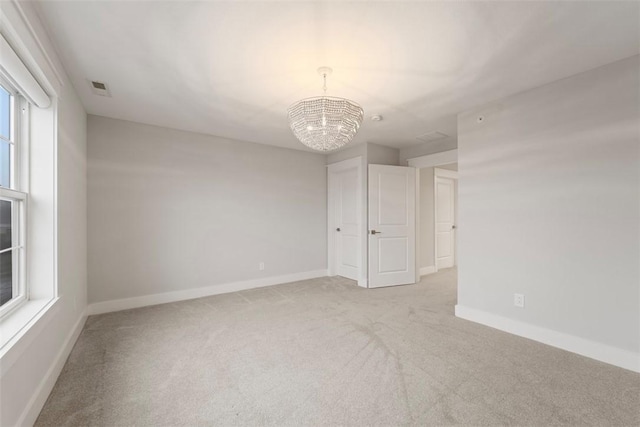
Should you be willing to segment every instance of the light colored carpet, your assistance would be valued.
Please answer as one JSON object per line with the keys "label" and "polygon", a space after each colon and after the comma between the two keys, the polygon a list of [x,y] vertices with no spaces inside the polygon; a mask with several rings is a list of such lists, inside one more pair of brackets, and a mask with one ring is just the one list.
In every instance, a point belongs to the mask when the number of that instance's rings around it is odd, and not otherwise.
{"label": "light colored carpet", "polygon": [[90,317],[62,373],[36,424],[40,426],[88,425],[118,426],[275,425],[541,425],[640,425],[640,375],[453,317],[456,273],[450,270],[426,277],[417,285],[370,290],[360,289],[351,281],[340,278],[325,278]]}

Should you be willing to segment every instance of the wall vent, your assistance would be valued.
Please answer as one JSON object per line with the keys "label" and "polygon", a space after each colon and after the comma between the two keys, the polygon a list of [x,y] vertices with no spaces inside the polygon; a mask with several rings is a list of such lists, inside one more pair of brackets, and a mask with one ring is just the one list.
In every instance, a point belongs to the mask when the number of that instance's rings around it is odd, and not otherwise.
{"label": "wall vent", "polygon": [[431,142],[442,139],[447,137],[448,135],[441,132],[433,131],[416,137],[419,141],[426,142]]}
{"label": "wall vent", "polygon": [[93,93],[96,95],[100,96],[111,97],[111,94],[106,84],[102,82],[89,80],[89,83]]}

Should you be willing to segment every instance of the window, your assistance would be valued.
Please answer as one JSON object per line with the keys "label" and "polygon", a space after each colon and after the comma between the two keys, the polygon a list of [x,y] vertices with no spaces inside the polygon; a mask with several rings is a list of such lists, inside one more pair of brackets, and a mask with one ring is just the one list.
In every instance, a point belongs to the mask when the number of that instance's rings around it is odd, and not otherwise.
{"label": "window", "polygon": [[21,112],[26,109],[26,101],[8,84],[0,79],[0,317],[27,299],[25,239],[26,235],[26,210],[27,198],[24,159],[21,154],[25,151],[21,143],[22,128],[21,117]]}

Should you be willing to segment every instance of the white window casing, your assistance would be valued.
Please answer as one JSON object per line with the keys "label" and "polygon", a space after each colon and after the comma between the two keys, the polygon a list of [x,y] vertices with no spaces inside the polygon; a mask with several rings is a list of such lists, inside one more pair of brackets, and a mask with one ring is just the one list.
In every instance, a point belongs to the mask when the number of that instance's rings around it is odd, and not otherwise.
{"label": "white window casing", "polygon": [[39,83],[33,76],[7,41],[4,36],[0,36],[0,75],[10,82],[24,96],[33,104],[40,108],[46,108],[50,106],[51,102],[50,98]]}

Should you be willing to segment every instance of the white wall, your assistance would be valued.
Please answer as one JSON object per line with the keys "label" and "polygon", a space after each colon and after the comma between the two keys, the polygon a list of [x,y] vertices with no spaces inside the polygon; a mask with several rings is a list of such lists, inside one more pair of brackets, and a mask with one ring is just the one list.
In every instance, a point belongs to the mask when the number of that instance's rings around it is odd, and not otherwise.
{"label": "white wall", "polygon": [[433,154],[445,151],[453,150],[457,148],[457,141],[456,137],[448,137],[432,142],[419,144],[403,148],[399,150],[399,165],[403,166],[407,166],[407,160],[411,158]]}
{"label": "white wall", "polygon": [[[551,341],[562,336],[556,345],[610,362],[640,370],[639,173],[640,61],[636,56],[492,103],[459,116],[458,159],[460,177],[459,212],[461,231],[459,238],[459,313],[496,326]],[[516,308],[513,304],[513,293],[525,294],[526,308]],[[482,123],[476,122],[479,115],[485,116]]]}
{"label": "white wall", "polygon": [[457,163],[453,163],[451,164],[441,165],[437,166],[437,168],[442,169],[454,171],[458,171],[458,167]]}
{"label": "white wall", "polygon": [[371,143],[367,143],[367,160],[368,164],[399,165],[399,149],[380,145]]}
{"label": "white wall", "polygon": [[363,159],[366,163],[367,153],[367,143],[361,143],[354,145],[348,146],[338,151],[332,152],[326,155],[326,164],[331,164],[359,156],[363,157]]}
{"label": "white wall", "polygon": [[69,304],[73,307],[70,321],[82,313],[87,306],[87,116],[72,86],[68,83],[64,88],[60,101],[58,116],[58,236],[58,273],[59,295],[69,295]]}
{"label": "white wall", "polygon": [[[88,124],[89,192],[89,299],[92,303],[221,285],[243,281],[326,269],[326,172],[325,155],[231,140],[89,115]],[[258,269],[260,261],[266,263],[264,272]]]}
{"label": "white wall", "polygon": [[[2,2],[3,19],[9,19],[13,28],[30,51],[34,64],[43,67],[47,75],[52,76],[50,65],[54,64],[62,80],[56,86],[55,90],[59,91],[57,125],[57,184],[50,178],[49,185],[57,191],[57,266],[58,300],[53,307],[28,330],[2,357],[0,364],[2,375],[0,379],[0,426],[12,426],[18,424],[30,425],[34,422],[52,387],[84,323],[86,307],[86,114],[72,86],[68,81],[31,3],[20,3],[24,15],[30,26],[25,25],[13,3]],[[49,56],[50,63],[44,60],[43,53]],[[32,210],[38,207],[37,201],[33,201]],[[32,139],[32,145],[43,141]],[[47,269],[49,277],[53,272]],[[47,87],[50,94],[54,90]]]}
{"label": "white wall", "polygon": [[360,156],[363,158],[363,166],[370,164],[400,165],[399,161],[400,151],[399,149],[371,143],[361,143],[356,145],[348,146],[338,151],[327,154],[326,159],[326,164],[331,164],[352,158]]}

